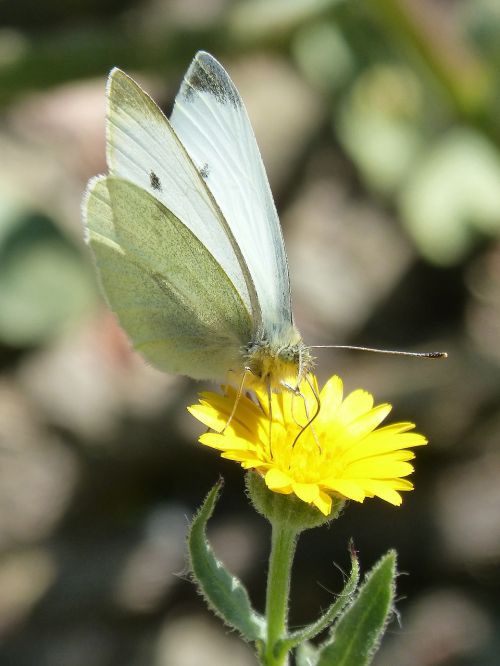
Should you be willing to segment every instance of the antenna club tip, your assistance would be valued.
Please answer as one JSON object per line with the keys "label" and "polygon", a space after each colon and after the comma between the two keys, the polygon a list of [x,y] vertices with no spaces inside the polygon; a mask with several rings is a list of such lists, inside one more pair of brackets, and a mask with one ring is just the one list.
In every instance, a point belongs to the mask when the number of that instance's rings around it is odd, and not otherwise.
{"label": "antenna club tip", "polygon": [[428,356],[430,357],[428,358],[435,358],[444,359],[448,358],[448,353],[446,352],[430,352]]}

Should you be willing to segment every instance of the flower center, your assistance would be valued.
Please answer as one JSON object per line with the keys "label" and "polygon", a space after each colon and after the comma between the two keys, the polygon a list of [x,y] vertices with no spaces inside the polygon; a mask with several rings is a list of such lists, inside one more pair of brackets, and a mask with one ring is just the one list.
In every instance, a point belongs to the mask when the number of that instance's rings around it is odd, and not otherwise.
{"label": "flower center", "polygon": [[334,442],[316,436],[313,423],[303,431],[301,427],[293,423],[282,424],[274,422],[272,430],[272,449],[271,453],[274,464],[282,471],[301,483],[315,483],[324,478],[334,475],[340,475],[344,467],[342,461],[340,447],[336,446]]}

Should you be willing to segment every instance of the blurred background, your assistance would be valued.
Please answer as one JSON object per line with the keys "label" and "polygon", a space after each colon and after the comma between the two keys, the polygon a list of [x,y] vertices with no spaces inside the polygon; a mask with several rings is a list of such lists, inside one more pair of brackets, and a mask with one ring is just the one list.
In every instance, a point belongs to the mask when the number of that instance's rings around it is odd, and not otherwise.
{"label": "blurred background", "polygon": [[339,372],[349,390],[362,386],[394,406],[393,419],[415,421],[432,442],[416,456],[415,489],[398,509],[377,500],[350,506],[333,527],[306,533],[299,544],[293,593],[292,623],[297,626],[314,618],[341,588],[349,537],[353,537],[365,571],[391,546],[399,551],[398,609],[402,618],[391,623],[375,666],[494,666],[500,655],[500,121],[500,5],[497,0],[121,0],[3,0],[0,11],[0,663],[12,666],[224,666],[256,664],[251,652],[209,615],[186,576],[184,544],[187,523],[220,473],[227,482],[209,534],[219,557],[247,583],[254,603],[262,609],[269,530],[245,500],[242,470],[195,443],[201,428],[185,411],[204,385],[156,372],[134,353],[100,298],[90,257],[82,241],[79,203],[88,178],[104,170],[104,81],[112,65],[126,69],[169,113],[184,71],[198,48],[212,52],[230,72],[246,103],[260,145],[282,221],[289,257],[296,318],[306,343],[367,345],[410,350],[447,350],[447,362],[324,350],[317,359],[320,379]]}

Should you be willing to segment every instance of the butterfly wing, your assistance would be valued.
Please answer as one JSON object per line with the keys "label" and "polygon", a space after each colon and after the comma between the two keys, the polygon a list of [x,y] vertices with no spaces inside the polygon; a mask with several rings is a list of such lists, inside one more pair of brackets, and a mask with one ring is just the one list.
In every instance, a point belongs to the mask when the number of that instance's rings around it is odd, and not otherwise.
{"label": "butterfly wing", "polygon": [[196,235],[156,198],[133,183],[114,177],[99,177],[90,182],[84,205],[84,214],[90,245],[94,254],[102,286],[110,306],[138,350],[157,368],[198,378],[224,380],[228,370],[242,370],[242,346],[251,338],[252,320],[248,309],[229,276]]}
{"label": "butterfly wing", "polygon": [[127,75],[119,69],[113,69],[109,76],[107,90],[108,107],[107,116],[107,160],[110,174],[131,182],[148,192],[185,225],[208,250],[230,279],[252,315],[255,329],[259,329],[261,318],[257,296],[250,274],[237,243],[209,189],[165,116],[151,98]]}
{"label": "butterfly wing", "polygon": [[213,57],[200,51],[195,57],[185,77],[176,99],[171,121],[173,128],[206,182],[229,225],[251,274],[256,289],[261,310],[264,329],[274,329],[291,325],[292,319],[290,289],[287,261],[279,221],[265,171],[248,115],[238,92],[225,70]]}

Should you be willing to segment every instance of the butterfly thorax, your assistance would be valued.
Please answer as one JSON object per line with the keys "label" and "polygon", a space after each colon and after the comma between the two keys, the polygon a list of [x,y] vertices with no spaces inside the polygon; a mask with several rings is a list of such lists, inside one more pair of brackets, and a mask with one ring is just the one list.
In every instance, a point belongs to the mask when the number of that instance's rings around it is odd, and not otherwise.
{"label": "butterfly thorax", "polygon": [[313,367],[314,361],[309,349],[304,343],[299,331],[291,324],[285,333],[267,335],[263,334],[258,335],[255,340],[249,343],[245,350],[245,366],[250,372],[250,385],[252,381],[270,386],[271,390],[278,391],[288,388],[294,389]]}

